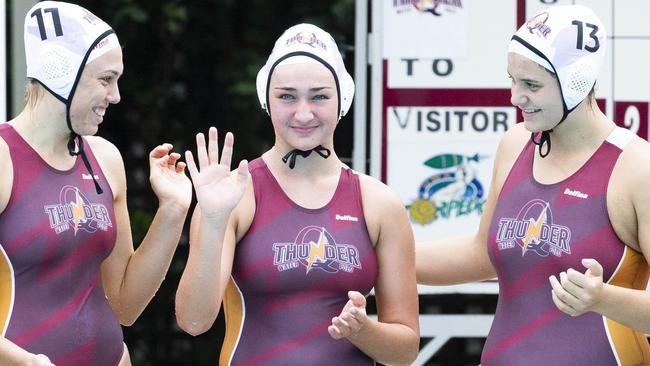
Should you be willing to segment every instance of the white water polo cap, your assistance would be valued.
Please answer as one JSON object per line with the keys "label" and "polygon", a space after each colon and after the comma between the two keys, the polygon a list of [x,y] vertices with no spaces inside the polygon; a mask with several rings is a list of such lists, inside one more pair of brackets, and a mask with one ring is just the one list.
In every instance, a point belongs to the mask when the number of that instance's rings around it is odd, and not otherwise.
{"label": "white water polo cap", "polygon": [[581,5],[553,6],[537,14],[520,27],[512,37],[508,51],[519,54],[537,63],[556,75],[559,83],[565,107],[565,116],[587,97],[595,83],[604,60],[606,41],[606,31],[602,22],[591,9]]}
{"label": "white water polo cap", "polygon": [[322,64],[332,72],[337,88],[339,111],[339,118],[343,117],[349,110],[354,96],[354,82],[350,74],[346,71],[344,63],[335,41],[331,35],[320,28],[311,24],[302,23],[289,28],[278,38],[266,63],[257,74],[256,84],[258,99],[263,109],[270,113],[268,106],[268,91],[270,83],[270,78],[275,67],[281,64],[288,64],[317,62]]}
{"label": "white water polo cap", "polygon": [[119,41],[112,28],[106,23],[87,10],[77,5],[63,2],[51,1],[41,1],[30,9],[26,15],[24,25],[24,36],[27,70],[27,77],[36,80],[55,96],[63,102],[69,104],[71,97],[86,64],[114,48],[119,47]]}

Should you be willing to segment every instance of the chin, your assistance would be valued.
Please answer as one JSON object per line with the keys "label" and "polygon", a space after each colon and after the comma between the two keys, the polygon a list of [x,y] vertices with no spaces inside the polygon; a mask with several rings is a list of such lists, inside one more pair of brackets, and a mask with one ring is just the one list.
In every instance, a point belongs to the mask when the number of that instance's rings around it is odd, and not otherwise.
{"label": "chin", "polygon": [[544,131],[546,129],[544,129],[537,123],[530,121],[524,120],[524,126],[526,130],[532,133],[536,133]]}

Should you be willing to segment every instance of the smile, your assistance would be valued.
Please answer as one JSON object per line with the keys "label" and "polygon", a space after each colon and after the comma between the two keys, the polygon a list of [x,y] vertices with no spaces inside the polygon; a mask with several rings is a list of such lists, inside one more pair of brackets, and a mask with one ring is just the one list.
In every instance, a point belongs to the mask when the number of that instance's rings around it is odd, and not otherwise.
{"label": "smile", "polygon": [[106,113],[106,109],[102,108],[97,108],[97,107],[92,109],[93,113],[100,117],[104,117],[105,113]]}

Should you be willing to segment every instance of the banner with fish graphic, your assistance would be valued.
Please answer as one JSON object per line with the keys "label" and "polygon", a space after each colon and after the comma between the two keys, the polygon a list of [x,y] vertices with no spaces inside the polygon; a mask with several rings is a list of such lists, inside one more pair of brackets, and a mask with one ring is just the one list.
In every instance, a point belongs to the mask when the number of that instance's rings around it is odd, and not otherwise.
{"label": "banner with fish graphic", "polygon": [[465,107],[420,107],[395,106],[387,108],[387,183],[400,194],[410,217],[417,240],[448,237],[476,231],[483,210],[491,177],[493,163],[499,139],[516,121],[515,108],[504,106]]}

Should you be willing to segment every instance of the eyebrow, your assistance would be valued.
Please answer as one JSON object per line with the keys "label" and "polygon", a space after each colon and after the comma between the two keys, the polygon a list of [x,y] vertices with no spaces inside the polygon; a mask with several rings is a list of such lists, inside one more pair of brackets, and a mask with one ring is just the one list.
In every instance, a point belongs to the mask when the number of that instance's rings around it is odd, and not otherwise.
{"label": "eyebrow", "polygon": [[[518,79],[520,81],[530,83],[541,84],[541,81],[540,81],[536,79],[524,78],[520,78],[522,79]],[[513,79],[516,79],[510,72],[507,72],[508,76]]]}
{"label": "eyebrow", "polygon": [[119,72],[111,69],[112,70],[105,70],[99,73],[101,74],[108,73],[113,75],[111,76],[119,76],[123,75]]}
{"label": "eyebrow", "polygon": [[[324,86],[323,87],[319,87],[311,88],[308,90],[311,92],[318,92],[324,90],[329,90],[333,89],[332,87]],[[274,90],[289,91],[295,91],[298,89],[291,87],[275,87]]]}

